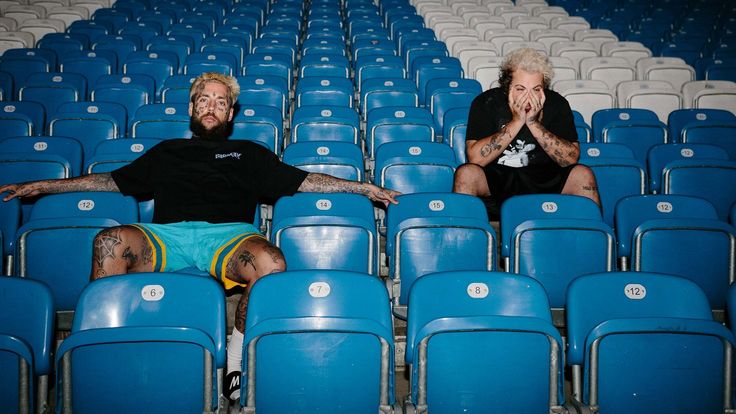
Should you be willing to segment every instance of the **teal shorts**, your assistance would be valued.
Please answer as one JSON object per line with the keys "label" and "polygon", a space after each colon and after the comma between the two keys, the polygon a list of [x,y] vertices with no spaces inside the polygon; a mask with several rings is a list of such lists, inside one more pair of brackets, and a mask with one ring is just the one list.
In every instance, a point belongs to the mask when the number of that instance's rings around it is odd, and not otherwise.
{"label": "teal shorts", "polygon": [[246,240],[253,237],[265,238],[253,225],[245,223],[224,223],[214,224],[206,222],[181,222],[165,224],[139,223],[130,225],[141,230],[145,235],[152,250],[153,271],[160,272],[166,272],[175,271],[190,267],[194,267],[208,273],[222,282],[225,289],[246,285],[232,281],[226,277],[226,265],[239,246]]}

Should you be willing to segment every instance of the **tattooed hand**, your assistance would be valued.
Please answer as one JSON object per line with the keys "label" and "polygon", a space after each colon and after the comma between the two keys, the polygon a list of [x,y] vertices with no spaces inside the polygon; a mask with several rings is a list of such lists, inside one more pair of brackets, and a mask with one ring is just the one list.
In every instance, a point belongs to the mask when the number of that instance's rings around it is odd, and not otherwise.
{"label": "tattooed hand", "polygon": [[39,186],[34,182],[29,183],[11,184],[0,186],[0,193],[8,193],[3,199],[3,201],[8,201],[14,198],[19,197],[28,197],[37,195],[41,193]]}
{"label": "tattooed hand", "polygon": [[394,198],[402,193],[396,191],[376,186],[372,184],[366,184],[367,190],[366,195],[373,201],[382,202],[386,207],[390,203],[394,204],[398,204],[398,201]]}

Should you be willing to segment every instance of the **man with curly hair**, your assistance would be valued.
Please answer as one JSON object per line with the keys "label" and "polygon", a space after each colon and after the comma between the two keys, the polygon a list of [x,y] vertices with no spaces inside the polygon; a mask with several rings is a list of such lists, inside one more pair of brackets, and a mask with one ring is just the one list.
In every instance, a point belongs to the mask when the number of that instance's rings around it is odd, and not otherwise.
{"label": "man with curly hair", "polygon": [[540,193],[574,194],[587,197],[600,204],[596,181],[590,168],[578,163],[580,149],[571,109],[566,99],[549,88],[554,72],[547,57],[534,49],[518,49],[508,55],[502,64],[499,79],[500,87],[486,91],[474,99],[471,105],[466,135],[466,152],[469,163],[460,166],[455,173],[454,192],[474,195],[484,199],[491,219],[497,219],[499,209],[504,200],[514,195]]}

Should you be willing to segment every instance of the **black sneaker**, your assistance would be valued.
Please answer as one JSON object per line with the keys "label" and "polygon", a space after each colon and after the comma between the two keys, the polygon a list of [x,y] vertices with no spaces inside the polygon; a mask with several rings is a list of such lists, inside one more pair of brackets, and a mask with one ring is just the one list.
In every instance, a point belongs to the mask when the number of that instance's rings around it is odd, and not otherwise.
{"label": "black sneaker", "polygon": [[242,373],[239,371],[232,371],[226,375],[224,385],[224,395],[230,402],[231,406],[239,401],[240,397],[240,381]]}

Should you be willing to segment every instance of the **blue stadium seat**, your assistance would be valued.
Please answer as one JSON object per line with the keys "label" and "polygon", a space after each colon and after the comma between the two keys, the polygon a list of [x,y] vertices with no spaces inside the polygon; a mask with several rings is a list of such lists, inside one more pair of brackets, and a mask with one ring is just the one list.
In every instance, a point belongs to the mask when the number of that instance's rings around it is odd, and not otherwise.
{"label": "blue stadium seat", "polygon": [[364,81],[361,87],[359,107],[364,121],[371,110],[387,106],[410,107],[419,107],[419,101],[418,94],[415,84],[409,79],[388,78],[384,79],[369,79]]}
{"label": "blue stadium seat", "polygon": [[[57,154],[53,154],[37,151],[32,151],[21,153],[0,153],[0,175],[4,183],[17,183],[47,179],[52,179],[67,178],[71,177],[71,166],[69,160]],[[31,207],[36,200],[32,198],[25,198],[22,200],[23,210],[23,219],[24,223],[28,219]]]}
{"label": "blue stadium seat", "polygon": [[0,56],[0,70],[8,73],[12,75],[15,89],[10,91],[4,100],[11,100],[15,99],[21,86],[25,84],[28,76],[33,73],[40,72],[49,72],[55,70],[48,58],[44,57],[41,53],[37,53],[35,49],[9,49]]}
{"label": "blue stadium seat", "polygon": [[287,89],[291,90],[293,83],[292,75],[293,67],[288,56],[276,53],[257,53],[245,55],[242,74],[248,76],[256,78],[262,78],[265,76],[271,77],[276,76],[282,78],[286,84]]}
{"label": "blue stadium seat", "polygon": [[647,194],[647,179],[645,170],[643,165],[635,159],[627,158],[617,158],[589,157],[584,159],[584,163],[591,168],[595,176],[599,194],[603,215],[604,222],[610,226],[613,226],[614,211],[616,203],[622,198],[630,195]]}
{"label": "blue stadium seat", "polygon": [[726,221],[731,207],[736,200],[736,161],[705,159],[688,159],[669,162],[664,168],[662,182],[662,194],[671,194],[690,195],[707,199],[714,205],[720,219]]}
{"label": "blue stadium seat", "polygon": [[234,115],[233,122],[233,131],[230,137],[231,140],[247,140],[254,141],[263,145],[268,148],[277,155],[281,153],[283,141],[283,123],[282,114],[279,108],[267,105],[241,104],[238,112]]}
{"label": "blue stadium seat", "polygon": [[291,143],[310,141],[335,141],[352,143],[358,145],[360,141],[360,121],[358,113],[354,109],[337,106],[324,106],[306,105],[295,109],[292,116],[291,127]]}
{"label": "blue stadium seat", "polygon": [[594,138],[595,142],[614,143],[620,143],[628,146],[634,153],[636,159],[644,165],[650,148],[656,145],[668,143],[667,126],[662,123],[654,112],[646,109],[617,108],[613,109],[598,110],[594,113],[592,119]]}
{"label": "blue stadium seat", "polygon": [[233,73],[239,75],[242,71],[242,67],[246,49],[248,48],[247,40],[231,35],[221,35],[206,38],[201,47],[201,52],[208,54],[215,53],[213,54],[220,55],[225,54],[233,57],[235,64],[233,68]]}
{"label": "blue stadium seat", "polygon": [[456,108],[469,107],[474,98],[479,95],[482,91],[480,83],[473,79],[435,78],[427,82],[425,92],[425,107],[429,109],[433,116],[436,131],[443,131],[445,113],[450,110]]}
{"label": "blue stadium seat", "polygon": [[[553,325],[545,291],[537,281],[525,276],[494,272],[470,271],[453,271],[426,275],[415,282],[409,294],[406,361],[411,367],[410,397],[406,405],[418,411],[427,410],[431,412],[464,412],[496,410],[500,412],[564,412],[563,343],[559,333]],[[441,304],[436,300],[441,297]]]}
{"label": "blue stadium seat", "polygon": [[649,151],[647,164],[650,187],[650,191],[655,194],[662,193],[662,187],[661,187],[663,171],[666,165],[672,161],[692,159],[712,159],[729,160],[728,153],[722,148],[717,146],[705,144],[662,144],[654,147]]}
{"label": "blue stadium seat", "polygon": [[419,141],[401,141],[385,143],[376,150],[375,160],[374,181],[377,185],[398,191],[404,194],[423,192],[452,192],[455,168],[457,166],[453,150],[445,144]]}
{"label": "blue stadium seat", "polygon": [[150,40],[146,47],[146,51],[151,52],[161,52],[174,53],[177,58],[177,66],[178,70],[175,74],[180,73],[184,62],[186,58],[194,49],[194,42],[191,37],[178,35],[164,35],[162,36],[157,36]]}
{"label": "blue stadium seat", "polygon": [[92,156],[96,147],[100,142],[121,137],[125,130],[125,125],[118,123],[125,120],[125,109],[120,105],[112,102],[108,103],[75,102],[62,105],[55,115],[49,119],[48,128],[49,135],[73,138],[81,143],[85,160]]}
{"label": "blue stadium seat", "polygon": [[290,69],[295,68],[297,57],[297,46],[295,41],[291,39],[280,37],[270,37],[266,36],[267,31],[264,30],[259,38],[253,42],[252,51],[253,55],[281,55],[286,57]]}
{"label": "blue stadium seat", "polygon": [[30,101],[4,101],[2,104],[2,110],[0,110],[0,137],[41,135],[44,131],[45,110],[42,104]]}
{"label": "blue stadium seat", "polygon": [[729,155],[730,159],[736,160],[736,118],[730,121],[698,121],[686,124],[683,128],[681,138],[682,142],[688,144],[695,144],[695,143],[716,145],[724,149]]}
{"label": "blue stadium seat", "polygon": [[[100,279],[90,284],[81,295],[76,310],[71,334],[63,343],[56,354],[58,406],[62,410],[73,410],[77,412],[94,412],[102,406],[114,406],[125,412],[156,410],[184,412],[216,412],[218,407],[219,371],[225,366],[225,327],[226,311],[222,288],[211,278],[192,275],[159,273],[143,273]],[[163,382],[172,386],[161,390]]]}
{"label": "blue stadium seat", "polygon": [[[427,274],[438,272],[458,270],[476,270],[491,271],[496,269],[496,234],[487,219],[487,214],[483,203],[476,197],[448,192],[440,193],[405,194],[398,197],[399,204],[389,204],[386,216],[386,253],[389,258],[389,274],[395,315],[406,319],[406,305],[414,282]],[[436,254],[440,250],[444,254]]]}
{"label": "blue stadium seat", "polygon": [[251,291],[245,328],[244,350],[249,348],[248,357],[243,359],[243,377],[241,381],[241,406],[261,412],[329,412],[343,411],[353,413],[398,412],[393,395],[394,356],[393,329],[387,293],[384,284],[376,277],[350,272],[324,271],[291,271],[270,275],[260,280]]}
{"label": "blue stadium seat", "polygon": [[150,76],[154,79],[156,91],[156,95],[159,99],[164,86],[164,82],[171,76],[177,73],[179,64],[178,57],[174,52],[162,50],[152,51],[139,51],[130,53],[123,63],[122,72],[129,75],[136,74],[141,74]]}
{"label": "blue stadium seat", "polygon": [[[116,60],[105,57],[107,51],[91,51],[87,50],[85,51],[72,52],[60,57],[60,71],[63,73],[78,73],[84,76],[89,91],[94,87],[97,80],[100,76],[113,74],[116,70]],[[88,98],[85,95],[83,99]]]}
{"label": "blue stadium seat", "polygon": [[184,104],[165,104],[150,104],[139,107],[130,123],[129,129],[131,138],[155,138],[160,139],[183,138],[190,138],[192,133],[189,127],[190,123],[190,117],[188,111],[188,105]]}
{"label": "blue stadium seat", "polygon": [[69,53],[78,52],[89,49],[90,41],[89,35],[71,32],[72,26],[76,21],[69,25],[67,31],[63,33],[48,33],[36,42],[36,48],[53,50],[56,54],[57,58],[61,58]]}
{"label": "blue stadium seat", "polygon": [[334,55],[341,56],[347,59],[344,35],[333,31],[329,31],[318,36],[311,30],[305,35],[307,36],[303,42],[301,51],[302,59],[311,55]]}
{"label": "blue stadium seat", "polygon": [[736,275],[729,265],[734,259],[736,252],[731,245],[734,240],[734,229],[719,220],[715,208],[707,200],[694,197],[674,195],[650,195],[623,198],[618,204],[616,214],[616,229],[619,241],[619,257],[623,264],[631,264],[621,268],[672,274],[686,278],[698,284],[705,293],[714,309],[724,309],[727,288]]}
{"label": "blue stadium seat", "polygon": [[583,276],[572,283],[568,291],[567,310],[567,325],[568,339],[567,364],[573,366],[573,396],[587,405],[596,407],[602,412],[642,413],[682,411],[689,412],[722,412],[730,390],[726,390],[725,372],[731,372],[724,359],[725,347],[733,347],[734,337],[725,327],[713,320],[707,298],[695,284],[687,280],[667,275],[639,272],[629,273],[608,273]]}
{"label": "blue stadium seat", "polygon": [[[17,230],[14,275],[44,281],[52,290],[57,311],[68,311],[74,309],[80,292],[88,284],[91,272],[93,241],[96,234],[102,229],[124,223],[133,223],[138,221],[138,206],[133,198],[123,196],[119,193],[90,192],[47,195],[36,202],[28,220]],[[64,246],[64,250],[57,247]]]}
{"label": "blue stadium seat", "polygon": [[401,58],[397,56],[376,56],[370,55],[359,58],[354,64],[355,68],[355,77],[356,89],[361,93],[364,82],[373,79],[403,79],[407,78],[407,72]]}
{"label": "blue stadium seat", "polygon": [[410,74],[412,78],[416,83],[420,101],[427,104],[428,90],[427,86],[430,80],[440,78],[449,78],[462,79],[464,76],[460,61],[457,58],[449,57],[425,56],[419,57],[413,61]]}
{"label": "blue stadium seat", "polygon": [[28,76],[25,84],[21,86],[18,93],[18,97],[20,101],[32,101],[40,103],[44,106],[45,113],[49,116],[53,116],[61,105],[68,102],[76,102],[82,100],[86,97],[87,87],[87,82],[83,75],[73,73],[45,72],[43,73],[35,73]]}
{"label": "blue stadium seat", "polygon": [[325,106],[340,106],[349,108],[353,108],[354,92],[354,87],[352,81],[348,79],[334,77],[330,78],[326,77],[309,77],[302,78],[296,86],[295,97],[295,104],[296,108],[308,105]]}
{"label": "blue stadium seat", "polygon": [[70,172],[70,176],[80,176],[83,158],[83,147],[77,139],[60,136],[41,136],[39,137],[12,137],[0,139],[0,152],[7,154],[12,153],[16,153],[20,154],[27,153],[52,154],[58,155],[69,162]]}
{"label": "blue stadium seat", "polygon": [[671,138],[671,142],[678,143],[682,142],[682,134],[683,130],[686,125],[693,127],[699,122],[731,122],[736,120],[736,115],[725,110],[721,109],[705,109],[700,108],[696,109],[683,109],[672,111],[668,118],[669,135]]}
{"label": "blue stadium seat", "polygon": [[161,93],[161,103],[180,104],[189,104],[189,93],[192,84],[196,78],[196,76],[190,75],[171,75],[165,81]]}
{"label": "blue stadium seat", "polygon": [[117,70],[114,72],[121,72],[123,63],[126,60],[128,55],[133,52],[142,50],[143,46],[140,38],[134,35],[103,35],[96,39],[91,48],[94,51],[109,51],[114,52],[117,60]]}
{"label": "blue stadium seat", "polygon": [[240,77],[236,77],[241,88],[241,93],[238,100],[241,107],[249,105],[268,105],[276,108],[282,113],[282,119],[288,119],[289,88],[287,80],[283,79],[278,76],[264,75],[252,76],[247,75]]}
{"label": "blue stadium seat", "polygon": [[394,107],[389,106],[373,109],[368,113],[366,127],[366,145],[369,158],[375,158],[378,148],[386,143],[410,140],[414,141],[433,142],[435,138],[434,124],[431,115],[427,109],[414,107]]}
{"label": "blue stadium seat", "polygon": [[48,410],[48,378],[51,373],[51,357],[54,326],[54,308],[52,296],[47,286],[42,283],[28,279],[1,277],[0,282],[0,344],[0,362],[3,367],[0,377],[0,398],[3,402],[3,409],[9,412],[40,412]]}
{"label": "blue stadium seat", "polygon": [[565,304],[565,292],[569,283],[577,277],[587,273],[609,271],[615,270],[615,238],[613,230],[602,221],[599,207],[589,199],[580,196],[549,194],[512,196],[501,205],[501,222],[502,235],[501,254],[505,259],[507,271],[532,277],[538,280],[546,288],[551,308],[563,308]]}
{"label": "blue stadium seat", "polygon": [[293,196],[280,198],[274,206],[271,233],[271,241],[283,251],[289,270],[342,270],[366,273],[378,276],[378,232],[374,216],[373,205],[367,197],[357,194],[348,194],[298,193]]}
{"label": "blue stadium seat", "polygon": [[350,72],[350,65],[346,57],[338,54],[334,54],[311,52],[313,53],[305,55],[301,58],[298,73],[299,78],[312,77],[340,77],[349,78]]}
{"label": "blue stadium seat", "polygon": [[372,57],[389,57],[397,55],[396,46],[390,39],[371,38],[356,39],[356,43],[351,44],[351,59],[355,66],[359,60]]}
{"label": "blue stadium seat", "polygon": [[139,138],[135,139],[123,139],[107,140],[99,143],[96,147],[93,156],[87,159],[84,166],[84,170],[86,174],[95,173],[109,172],[126,165],[144,153],[153,146],[161,142],[160,140],[149,138]]}
{"label": "blue stadium seat", "polygon": [[190,22],[188,23],[174,23],[169,29],[166,34],[168,36],[186,36],[192,39],[194,43],[193,51],[200,50],[202,43],[209,33],[209,29],[205,23],[200,23]]}
{"label": "blue stadium seat", "polygon": [[153,102],[155,97],[155,82],[153,78],[147,75],[137,74],[133,75],[119,74],[105,76],[98,78],[97,84],[91,92],[91,100],[95,102],[115,102],[123,105],[126,109],[129,121],[133,116],[139,107]]}
{"label": "blue stadium seat", "polygon": [[293,142],[283,150],[283,162],[309,172],[322,173],[349,180],[358,181],[365,181],[364,159],[360,146],[352,143],[328,141]]}
{"label": "blue stadium seat", "polygon": [[443,122],[443,141],[453,149],[458,166],[467,162],[466,151],[466,132],[469,113],[469,107],[457,107],[448,110],[444,113]]}
{"label": "blue stadium seat", "polygon": [[80,20],[72,23],[67,29],[68,34],[73,35],[77,35],[77,34],[86,36],[89,40],[90,44],[93,44],[98,38],[112,33],[115,30],[109,22],[89,20]]}
{"label": "blue stadium seat", "polygon": [[206,52],[190,53],[186,58],[183,65],[183,74],[196,75],[208,72],[215,72],[231,76],[237,73],[236,70],[239,66],[236,57],[231,54],[222,52]]}

